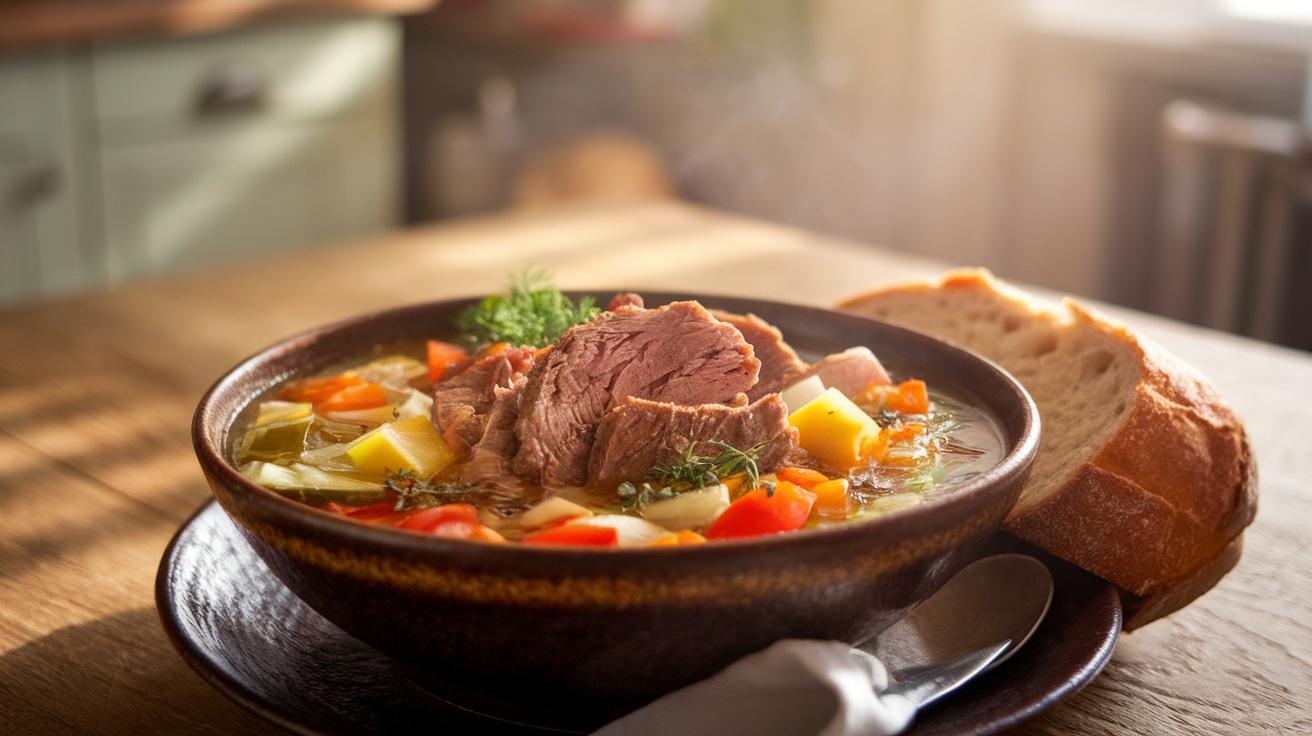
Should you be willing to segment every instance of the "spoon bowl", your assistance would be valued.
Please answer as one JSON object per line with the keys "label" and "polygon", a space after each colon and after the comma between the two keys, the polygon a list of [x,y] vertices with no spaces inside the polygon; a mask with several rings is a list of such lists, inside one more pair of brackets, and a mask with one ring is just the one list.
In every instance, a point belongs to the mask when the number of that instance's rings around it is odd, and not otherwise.
{"label": "spoon bowl", "polygon": [[918,705],[923,705],[951,691],[971,677],[1005,662],[1031,637],[1047,613],[1053,598],[1053,578],[1047,566],[1036,558],[1021,554],[1010,553],[991,556],[969,564],[952,578],[940,590],[878,636],[871,651],[886,666],[896,682],[905,685],[913,681],[938,683],[926,691],[919,689]]}

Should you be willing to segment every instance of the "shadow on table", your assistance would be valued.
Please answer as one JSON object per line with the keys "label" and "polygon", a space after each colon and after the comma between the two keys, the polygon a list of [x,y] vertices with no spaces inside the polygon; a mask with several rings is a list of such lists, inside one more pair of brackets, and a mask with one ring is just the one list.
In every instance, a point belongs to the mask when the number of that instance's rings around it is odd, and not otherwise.
{"label": "shadow on table", "polygon": [[6,733],[216,733],[269,734],[285,732],[236,706],[208,686],[172,649],[154,608],[139,608],[83,624],[65,627],[0,655],[0,720]]}

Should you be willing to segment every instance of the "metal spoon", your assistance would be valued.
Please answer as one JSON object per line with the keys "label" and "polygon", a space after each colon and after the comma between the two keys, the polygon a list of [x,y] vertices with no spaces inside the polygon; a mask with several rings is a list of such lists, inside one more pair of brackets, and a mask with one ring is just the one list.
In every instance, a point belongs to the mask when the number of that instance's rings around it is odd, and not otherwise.
{"label": "metal spoon", "polygon": [[1030,638],[1047,612],[1052,599],[1054,581],[1047,567],[1035,558],[1020,554],[1001,554],[975,561],[961,570],[936,593],[878,636],[873,646],[866,646],[888,668],[893,684],[883,692],[899,694],[921,707],[952,691],[971,678],[1002,663]]}

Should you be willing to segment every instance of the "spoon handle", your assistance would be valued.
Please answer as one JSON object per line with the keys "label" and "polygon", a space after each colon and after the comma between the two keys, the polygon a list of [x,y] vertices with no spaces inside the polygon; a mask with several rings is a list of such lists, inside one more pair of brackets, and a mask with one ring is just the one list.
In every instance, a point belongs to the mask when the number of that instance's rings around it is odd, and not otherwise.
{"label": "spoon handle", "polygon": [[1010,639],[983,648],[949,661],[926,666],[909,668],[893,673],[895,682],[883,691],[881,695],[893,694],[903,696],[920,708],[950,692],[983,670],[1010,645]]}

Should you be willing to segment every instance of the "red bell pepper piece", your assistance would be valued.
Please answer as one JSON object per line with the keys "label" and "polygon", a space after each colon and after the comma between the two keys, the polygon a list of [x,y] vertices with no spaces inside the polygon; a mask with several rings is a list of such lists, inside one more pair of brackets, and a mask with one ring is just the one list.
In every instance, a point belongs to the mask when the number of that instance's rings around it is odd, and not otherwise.
{"label": "red bell pepper piece", "polygon": [[400,528],[424,532],[444,537],[484,541],[505,542],[504,538],[494,530],[482,524],[478,517],[477,509],[470,504],[452,503],[421,510],[410,514],[396,525]]}
{"label": "red bell pepper piece", "polygon": [[618,545],[618,532],[614,527],[566,523],[524,536],[524,543],[567,545],[608,546]]}
{"label": "red bell pepper piece", "polygon": [[735,501],[706,529],[704,536],[708,539],[722,539],[754,536],[796,530],[804,525],[816,500],[816,495],[790,482],[782,480],[776,483],[773,493],[764,487],[750,491]]}

